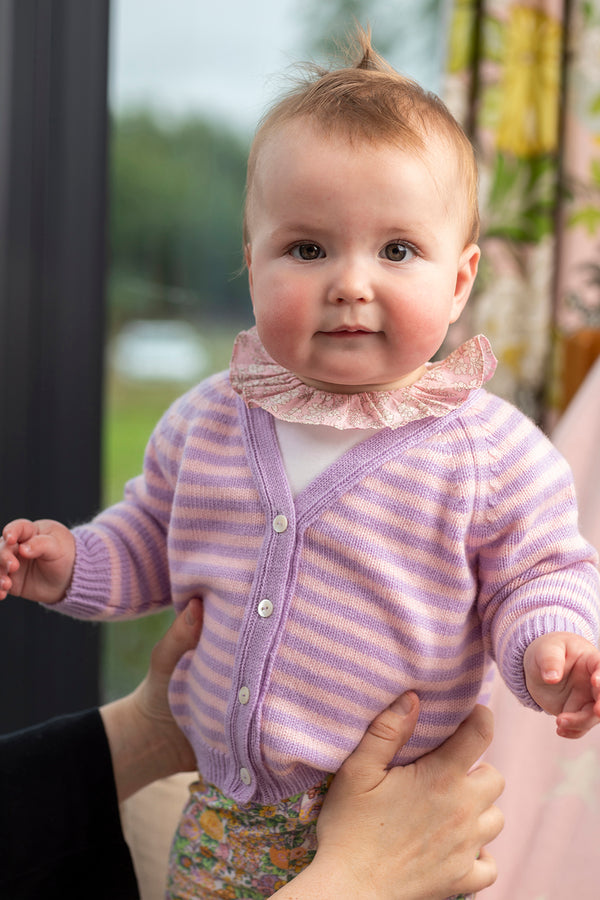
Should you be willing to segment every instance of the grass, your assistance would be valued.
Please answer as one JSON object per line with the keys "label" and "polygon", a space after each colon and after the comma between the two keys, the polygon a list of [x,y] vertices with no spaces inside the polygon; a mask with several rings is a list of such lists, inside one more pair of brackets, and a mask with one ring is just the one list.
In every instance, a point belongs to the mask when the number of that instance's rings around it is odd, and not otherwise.
{"label": "grass", "polygon": [[[147,383],[126,381],[109,372],[105,392],[105,414],[103,440],[103,505],[108,506],[122,499],[125,482],[141,472],[145,447],[153,429],[168,406],[190,386],[185,384]],[[105,702],[130,691],[141,681],[147,669],[151,648],[164,633],[173,617],[173,611],[168,611],[133,621],[113,623],[103,625],[102,652],[102,695]],[[233,325],[229,328],[211,328],[206,330],[205,341],[210,357],[209,371],[214,372],[226,368],[229,360],[233,338],[239,329]]]}

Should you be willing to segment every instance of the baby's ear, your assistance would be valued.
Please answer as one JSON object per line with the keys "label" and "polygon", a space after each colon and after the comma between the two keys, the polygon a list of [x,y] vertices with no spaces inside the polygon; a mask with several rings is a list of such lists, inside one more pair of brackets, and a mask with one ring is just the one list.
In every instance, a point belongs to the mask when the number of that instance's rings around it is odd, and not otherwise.
{"label": "baby's ear", "polygon": [[455,289],[451,313],[450,324],[458,320],[469,298],[477,273],[479,260],[481,253],[480,248],[475,244],[469,244],[462,252],[459,259]]}

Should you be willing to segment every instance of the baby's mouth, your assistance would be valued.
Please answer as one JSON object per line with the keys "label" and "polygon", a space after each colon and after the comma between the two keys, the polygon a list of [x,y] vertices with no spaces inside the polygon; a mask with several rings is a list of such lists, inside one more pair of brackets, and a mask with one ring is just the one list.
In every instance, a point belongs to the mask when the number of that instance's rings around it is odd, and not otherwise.
{"label": "baby's mouth", "polygon": [[360,326],[352,326],[348,325],[346,326],[341,326],[324,333],[331,335],[366,335],[375,333],[371,329]]}

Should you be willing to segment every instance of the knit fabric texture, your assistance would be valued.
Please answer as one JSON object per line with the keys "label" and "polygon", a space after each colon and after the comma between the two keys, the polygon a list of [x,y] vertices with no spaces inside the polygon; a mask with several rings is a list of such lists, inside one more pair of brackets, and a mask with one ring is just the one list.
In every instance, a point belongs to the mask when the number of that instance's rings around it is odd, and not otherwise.
{"label": "knit fabric texture", "polygon": [[180,661],[171,684],[171,709],[196,750],[200,774],[238,802],[274,802],[309,788],[339,767],[376,714],[407,688],[416,690],[422,703],[418,727],[396,762],[407,763],[438,745],[452,733],[476,703],[489,659],[495,659],[507,684],[523,703],[534,706],[523,681],[522,652],[533,639],[548,631],[571,631],[598,641],[598,580],[595,552],[579,535],[572,479],[566,463],[537,428],[512,406],[482,389],[475,389],[460,407],[439,418],[427,417],[396,429],[383,428],[348,451],[293,499],[279,453],[272,415],[260,408],[248,408],[232,388],[227,372],[210,378],[177,401],[158,424],[147,448],[143,474],[126,485],[125,500],[99,515],[91,525],[76,529],[76,564],[70,592],[57,608],[83,618],[110,619],[135,617],[172,604],[179,611],[193,595],[204,599],[204,623],[199,647]]}

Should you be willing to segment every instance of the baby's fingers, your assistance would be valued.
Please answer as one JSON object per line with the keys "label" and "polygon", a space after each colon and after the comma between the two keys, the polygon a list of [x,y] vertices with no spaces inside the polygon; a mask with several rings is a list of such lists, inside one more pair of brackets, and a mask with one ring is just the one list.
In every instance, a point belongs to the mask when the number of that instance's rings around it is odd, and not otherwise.
{"label": "baby's fingers", "polygon": [[6,575],[0,575],[0,601],[6,599],[11,589],[12,585],[12,580]]}
{"label": "baby's fingers", "polygon": [[56,538],[52,534],[37,534],[27,539],[19,545],[17,552],[20,556],[29,561],[43,558],[46,560],[51,560],[55,558],[59,550]]}
{"label": "baby's fingers", "polygon": [[548,643],[543,647],[543,652],[539,651],[538,665],[541,679],[547,684],[559,684],[565,675],[565,666],[566,654],[564,646],[558,643]]}
{"label": "baby's fingers", "polygon": [[0,600],[4,600],[12,587],[12,580],[10,576],[16,572],[19,568],[20,564],[16,556],[13,548],[9,547],[5,544],[0,543]]}
{"label": "baby's fingers", "polygon": [[15,547],[0,543],[0,572],[4,572],[8,573],[17,569],[19,565],[16,555]]}
{"label": "baby's fingers", "polygon": [[2,535],[7,545],[12,546],[19,544],[32,538],[38,531],[37,524],[27,519],[17,519],[9,523],[3,528]]}
{"label": "baby's fingers", "polygon": [[18,548],[13,545],[9,546],[4,542],[0,542],[0,600],[5,600],[13,585],[11,576],[19,569],[20,564],[16,555]]}
{"label": "baby's fingers", "polygon": [[600,722],[600,711],[596,708],[599,704],[588,704],[580,710],[575,712],[565,712],[556,717],[556,729],[559,736],[570,739],[576,739],[585,735],[589,730]]}
{"label": "baby's fingers", "polygon": [[600,699],[600,662],[598,664],[591,674],[590,680],[594,697],[596,699]]}

